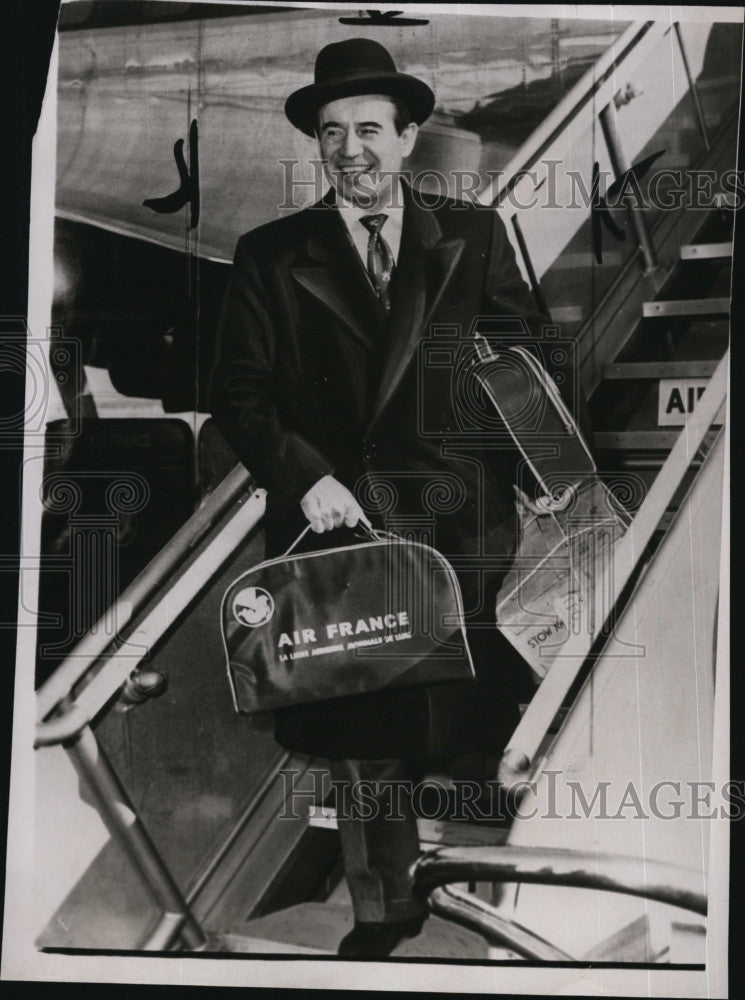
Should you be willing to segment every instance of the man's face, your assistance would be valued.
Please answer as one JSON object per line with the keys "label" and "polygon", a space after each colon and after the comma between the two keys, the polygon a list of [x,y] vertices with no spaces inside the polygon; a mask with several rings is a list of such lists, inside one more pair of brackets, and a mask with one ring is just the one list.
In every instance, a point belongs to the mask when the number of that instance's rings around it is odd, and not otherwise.
{"label": "man's face", "polygon": [[364,208],[373,208],[385,204],[395,190],[393,186],[403,160],[413,148],[418,126],[410,122],[399,136],[394,125],[395,108],[392,101],[383,95],[363,95],[344,98],[326,104],[319,111],[319,145],[327,177],[339,194],[347,200]]}

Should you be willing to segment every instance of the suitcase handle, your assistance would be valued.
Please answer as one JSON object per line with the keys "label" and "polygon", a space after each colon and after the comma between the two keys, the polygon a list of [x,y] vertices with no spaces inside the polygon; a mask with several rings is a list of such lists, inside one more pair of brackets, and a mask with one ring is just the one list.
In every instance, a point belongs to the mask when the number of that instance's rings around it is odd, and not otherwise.
{"label": "suitcase handle", "polygon": [[283,554],[283,557],[290,554],[296,547],[310,529],[310,524],[307,524],[304,528]]}
{"label": "suitcase handle", "polygon": [[[373,528],[369,521],[366,525],[360,520],[355,527],[356,537],[365,540],[377,541],[389,536],[390,533],[380,531]],[[307,524],[297,537],[283,554],[283,557],[288,555],[292,552],[311,529],[310,524]],[[357,534],[361,530],[365,534]]]}

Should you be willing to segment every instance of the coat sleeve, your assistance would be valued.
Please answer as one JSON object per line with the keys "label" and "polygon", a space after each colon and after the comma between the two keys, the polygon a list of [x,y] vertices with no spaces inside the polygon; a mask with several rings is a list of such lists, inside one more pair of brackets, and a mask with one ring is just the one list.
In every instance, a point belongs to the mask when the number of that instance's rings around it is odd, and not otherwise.
{"label": "coat sleeve", "polygon": [[540,338],[543,325],[550,323],[550,319],[538,309],[531,290],[524,280],[517,263],[514,250],[508,236],[504,223],[497,210],[489,212],[491,219],[491,228],[484,291],[484,306],[488,313],[509,317],[521,317],[527,325],[530,333],[536,339]]}
{"label": "coat sleeve", "polygon": [[211,380],[209,407],[215,423],[240,460],[268,492],[285,504],[298,503],[313,484],[334,470],[324,456],[301,435],[282,425],[275,368],[280,340],[266,289],[245,237],[239,241],[217,331],[217,357]]}
{"label": "coat sleeve", "polygon": [[[527,325],[532,338],[540,343],[543,325],[551,324],[550,317],[540,311],[537,306],[532,292],[522,276],[504,223],[497,211],[493,211],[488,259],[484,291],[484,308],[488,314],[510,317],[521,316]],[[585,394],[578,371],[576,374],[576,398],[570,398],[568,382],[561,386],[560,390],[569,409],[573,413],[583,435],[589,444],[591,440],[591,422]],[[541,361],[540,353],[536,352],[537,360]]]}

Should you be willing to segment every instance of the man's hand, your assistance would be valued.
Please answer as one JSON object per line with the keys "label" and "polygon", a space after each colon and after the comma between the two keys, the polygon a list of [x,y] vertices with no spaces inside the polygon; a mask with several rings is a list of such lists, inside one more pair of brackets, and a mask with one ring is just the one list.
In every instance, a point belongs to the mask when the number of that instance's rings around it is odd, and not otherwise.
{"label": "man's hand", "polygon": [[346,487],[332,476],[327,475],[314,484],[301,500],[300,505],[314,532],[321,533],[344,525],[352,528],[360,521],[369,528],[371,524],[352,494]]}

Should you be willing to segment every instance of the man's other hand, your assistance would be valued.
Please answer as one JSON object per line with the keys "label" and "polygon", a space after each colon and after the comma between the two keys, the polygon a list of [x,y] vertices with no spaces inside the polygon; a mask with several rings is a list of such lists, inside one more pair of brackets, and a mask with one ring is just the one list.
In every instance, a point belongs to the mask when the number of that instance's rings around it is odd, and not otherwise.
{"label": "man's other hand", "polygon": [[319,533],[343,526],[353,527],[360,521],[367,527],[371,527],[370,522],[350,491],[331,475],[327,475],[314,484],[301,500],[300,505],[314,532]]}

